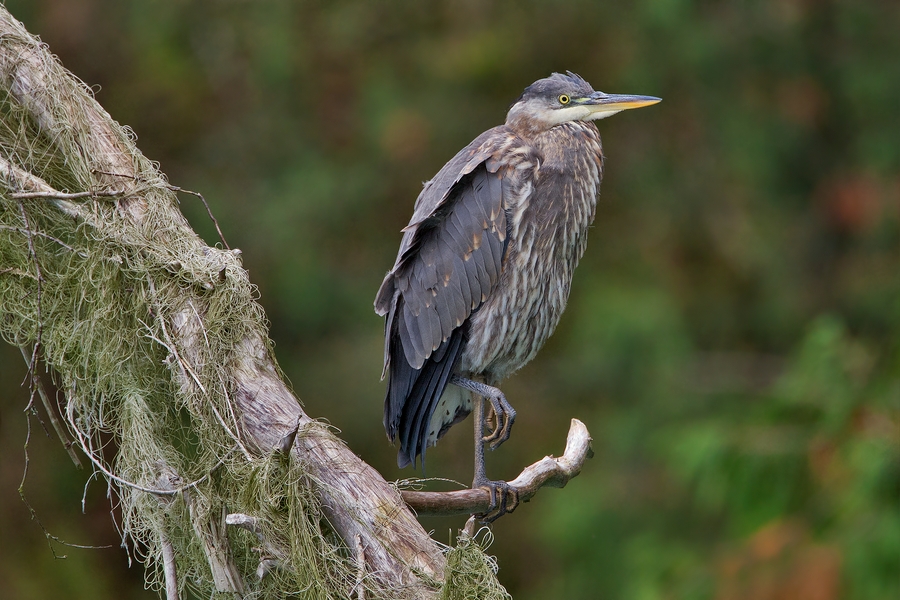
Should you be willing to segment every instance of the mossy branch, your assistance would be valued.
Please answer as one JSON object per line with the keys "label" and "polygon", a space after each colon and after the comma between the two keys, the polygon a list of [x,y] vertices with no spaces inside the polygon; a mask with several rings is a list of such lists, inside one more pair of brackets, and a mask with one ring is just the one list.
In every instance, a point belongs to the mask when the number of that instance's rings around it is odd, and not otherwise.
{"label": "mossy branch", "polygon": [[[113,121],[81,82],[65,71],[48,50],[0,6],[0,314],[0,335],[48,365],[64,398],[61,408],[65,424],[95,467],[117,488],[122,508],[122,529],[142,550],[150,584],[171,597],[189,585],[208,596],[212,591],[282,597],[287,589],[313,589],[320,598],[341,597],[364,588],[369,598],[431,597],[439,594],[446,561],[440,548],[419,525],[394,488],[320,424],[309,418],[285,383],[271,351],[263,311],[254,300],[254,290],[236,252],[206,246],[179,212],[172,185],[135,147],[131,133]],[[261,582],[242,570],[253,558],[256,535],[226,531],[226,509],[258,517],[261,535],[283,550],[279,565]],[[98,448],[111,434],[118,451],[113,463],[106,463]],[[161,479],[198,483],[190,487],[169,486],[175,495],[153,493]],[[287,460],[275,449],[290,431],[297,431]],[[366,557],[362,582],[357,555]]]}

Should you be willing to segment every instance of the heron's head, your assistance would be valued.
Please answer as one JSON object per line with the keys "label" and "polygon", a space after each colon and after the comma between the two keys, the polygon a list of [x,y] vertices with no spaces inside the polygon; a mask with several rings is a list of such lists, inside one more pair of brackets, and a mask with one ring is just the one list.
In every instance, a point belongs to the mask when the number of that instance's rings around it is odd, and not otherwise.
{"label": "heron's head", "polygon": [[506,125],[531,130],[545,130],[563,123],[573,121],[590,121],[604,118],[627,109],[643,107],[660,102],[660,98],[648,96],[608,94],[594,90],[588,82],[578,75],[568,71],[566,75],[555,73],[528,86],[509,110],[506,121]]}

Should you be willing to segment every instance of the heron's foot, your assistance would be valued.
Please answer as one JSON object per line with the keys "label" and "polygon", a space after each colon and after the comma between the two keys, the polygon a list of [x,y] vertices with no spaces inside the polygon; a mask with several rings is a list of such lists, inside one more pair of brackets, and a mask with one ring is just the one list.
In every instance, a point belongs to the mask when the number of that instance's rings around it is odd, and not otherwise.
{"label": "heron's foot", "polygon": [[506,481],[497,481],[485,480],[481,482],[473,485],[473,489],[478,488],[486,489],[490,494],[491,501],[490,506],[487,512],[478,516],[483,523],[490,523],[508,513],[512,513],[517,507],[519,503],[519,494],[517,489],[510,486]]}
{"label": "heron's foot", "polygon": [[512,427],[516,416],[516,412],[506,399],[498,389],[495,395],[485,396],[490,401],[492,410],[488,418],[490,430],[483,438],[483,442],[489,444],[490,449],[493,450],[509,439]]}
{"label": "heron's foot", "polygon": [[[482,443],[488,443],[493,451],[510,437],[511,428],[516,416],[516,412],[506,399],[504,395],[498,388],[453,374],[449,380],[453,384],[476,393],[490,402],[492,410],[488,419],[491,423],[491,428],[487,436],[481,436],[482,422],[476,422],[476,441],[480,435]],[[475,413],[477,419],[482,419],[480,408],[481,404],[477,404]]]}

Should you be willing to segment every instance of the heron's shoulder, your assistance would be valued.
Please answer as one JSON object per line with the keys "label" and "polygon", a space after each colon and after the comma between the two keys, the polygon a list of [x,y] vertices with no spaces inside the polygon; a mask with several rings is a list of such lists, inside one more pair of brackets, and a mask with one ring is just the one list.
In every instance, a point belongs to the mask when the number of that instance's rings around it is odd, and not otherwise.
{"label": "heron's shoulder", "polygon": [[500,125],[484,132],[478,136],[456,154],[438,173],[429,183],[437,187],[447,189],[482,164],[486,164],[488,171],[495,172],[505,165],[517,162],[530,152],[535,152],[534,148],[507,125]]}
{"label": "heron's shoulder", "polygon": [[447,162],[431,180],[427,181],[417,199],[411,225],[432,213],[449,195],[453,188],[482,165],[491,173],[495,173],[505,166],[520,168],[536,162],[536,150],[520,137],[511,129],[504,124],[485,131],[479,135]]}

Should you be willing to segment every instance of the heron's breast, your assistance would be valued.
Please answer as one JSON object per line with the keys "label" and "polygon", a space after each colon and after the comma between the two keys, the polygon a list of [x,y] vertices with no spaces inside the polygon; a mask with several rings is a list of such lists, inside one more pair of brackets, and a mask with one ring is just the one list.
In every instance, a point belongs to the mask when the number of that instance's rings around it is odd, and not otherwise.
{"label": "heron's breast", "polygon": [[533,191],[525,203],[510,208],[510,240],[503,272],[497,286],[479,310],[472,315],[469,339],[461,359],[461,371],[483,375],[497,383],[532,360],[558,325],[567,302],[574,270],[586,247],[588,229],[594,217],[600,169],[586,162],[581,177],[569,172],[556,171],[535,178]]}

